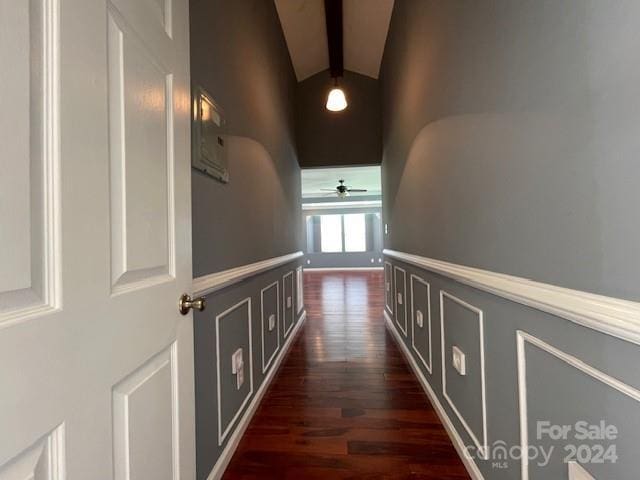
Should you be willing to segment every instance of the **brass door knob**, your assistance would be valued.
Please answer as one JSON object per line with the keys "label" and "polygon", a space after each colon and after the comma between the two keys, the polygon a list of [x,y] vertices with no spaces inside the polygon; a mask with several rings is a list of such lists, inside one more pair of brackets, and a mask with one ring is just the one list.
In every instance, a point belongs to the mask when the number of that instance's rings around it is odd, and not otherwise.
{"label": "brass door knob", "polygon": [[199,311],[203,311],[206,307],[206,300],[204,297],[200,297],[192,299],[188,294],[183,294],[179,300],[179,310],[182,315],[186,315],[191,309],[195,309]]}

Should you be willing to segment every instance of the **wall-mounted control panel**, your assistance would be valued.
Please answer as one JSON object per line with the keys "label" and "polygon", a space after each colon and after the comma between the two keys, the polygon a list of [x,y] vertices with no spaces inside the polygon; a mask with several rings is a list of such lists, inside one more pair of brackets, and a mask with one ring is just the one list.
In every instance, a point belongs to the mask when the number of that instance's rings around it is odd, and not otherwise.
{"label": "wall-mounted control panel", "polygon": [[416,313],[416,323],[419,328],[422,328],[424,324],[424,321],[423,314],[421,310],[417,310]]}
{"label": "wall-mounted control panel", "polygon": [[276,325],[276,315],[274,314],[270,314],[268,318],[268,331],[273,331]]}
{"label": "wall-mounted control panel", "polygon": [[238,391],[244,383],[244,370],[243,351],[241,347],[233,353],[232,358],[232,372],[236,377],[236,384]]}
{"label": "wall-mounted control panel", "polygon": [[397,295],[397,301],[398,305],[403,305],[403,296],[401,292],[398,292]]}
{"label": "wall-mounted control panel", "polygon": [[466,356],[462,350],[456,346],[452,346],[452,360],[454,369],[461,375],[464,376],[466,375]]}
{"label": "wall-mounted control panel", "polygon": [[226,184],[229,180],[227,146],[226,147],[227,131],[223,110],[201,86],[195,86],[193,94],[192,150],[192,167]]}
{"label": "wall-mounted control panel", "polygon": [[291,296],[287,296],[286,301],[286,306],[287,308],[291,308],[292,306],[292,298]]}

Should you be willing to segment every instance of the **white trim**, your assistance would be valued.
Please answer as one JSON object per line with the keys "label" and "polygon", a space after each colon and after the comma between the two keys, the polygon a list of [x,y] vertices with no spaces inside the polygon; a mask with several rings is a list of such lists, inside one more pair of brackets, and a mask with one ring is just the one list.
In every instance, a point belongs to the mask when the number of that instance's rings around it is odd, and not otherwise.
{"label": "white trim", "polygon": [[277,372],[279,367],[286,355],[297,334],[304,323],[307,315],[305,310],[300,317],[292,333],[284,344],[274,363],[273,367],[265,377],[249,406],[246,410],[241,420],[239,421],[235,430],[230,437],[226,445],[216,463],[207,478],[207,480],[219,480],[223,475],[242,437],[270,384]]}
{"label": "white trim", "polygon": [[[440,310],[441,332],[442,375],[442,386],[443,396],[477,447],[481,458],[488,459],[487,420],[485,360],[484,337],[484,322],[482,310],[443,290],[440,290]],[[444,297],[477,314],[479,323],[480,363],[481,387],[482,429],[482,444],[455,405],[453,401],[449,396],[446,389],[446,369],[447,363],[446,358],[444,318]]]}
{"label": "white trim", "polygon": [[[633,387],[595,368],[579,359],[546,343],[540,339],[518,329],[517,334],[517,353],[518,385],[521,447],[528,448],[529,444],[528,437],[528,417],[527,394],[526,365],[526,356],[525,341],[550,354],[587,375],[640,403],[640,390]],[[521,464],[521,480],[529,480],[528,458],[524,454]]]}
{"label": "white trim", "polygon": [[[406,339],[408,330],[407,310],[407,306],[406,293],[407,292],[406,285],[406,271],[400,267],[394,266],[393,272],[394,284],[394,297],[395,313],[396,322]],[[398,320],[398,291],[397,272],[400,271],[403,273],[403,291],[402,295],[404,315],[404,330]]]}
{"label": "white trim", "polygon": [[383,269],[383,267],[304,267],[305,271],[317,272],[322,271],[378,271]]}
{"label": "white trim", "polygon": [[[262,356],[262,373],[265,373],[274,358],[277,354],[280,348],[280,288],[279,281],[276,281],[268,285],[261,290],[260,298],[261,302],[261,334]],[[275,285],[276,289],[276,298],[277,316],[276,320],[277,338],[277,346],[270,358],[265,362],[264,323],[265,320],[264,315],[264,293]]]}
{"label": "white trim", "polygon": [[483,476],[473,459],[468,453],[467,447],[446,412],[432,388],[402,339],[400,335],[394,327],[393,322],[387,311],[383,311],[386,326],[394,338],[400,350],[409,364],[428,397],[438,416],[448,434],[451,441],[472,480],[484,480]]}
{"label": "white trim", "polygon": [[[388,311],[393,314],[393,301],[389,302],[389,297],[392,293],[393,281],[393,266],[390,262],[386,261],[384,262],[385,280],[385,306]],[[386,270],[387,264],[389,267],[389,277],[387,278],[386,274]]]}
{"label": "white trim", "polygon": [[[414,274],[410,274],[411,307],[412,314],[411,316],[412,336],[412,347],[424,365],[429,374],[432,374],[432,334],[431,311],[431,297],[430,284],[420,277]],[[429,361],[427,362],[415,345],[415,319],[414,284],[413,280],[416,280],[427,287],[427,311],[428,331]]]}
{"label": "white trim", "polygon": [[195,278],[192,284],[193,296],[201,296],[206,295],[239,282],[249,277],[292,261],[303,256],[303,251],[293,253],[226,270]]}
{"label": "white trim", "polygon": [[383,205],[379,199],[375,201],[345,201],[337,203],[335,202],[302,203],[302,211],[313,210],[338,210],[345,209],[368,208],[379,208]]}
{"label": "white trim", "polygon": [[566,319],[581,325],[636,344],[640,344],[640,303],[556,286],[509,275],[464,266],[392,250],[386,249],[382,252],[388,256],[454,279],[454,280],[493,294]]}
{"label": "white trim", "polygon": [[[283,320],[284,338],[286,339],[296,322],[295,317],[294,299],[293,298],[294,288],[293,271],[289,271],[289,272],[282,276],[283,288],[282,292],[283,312]],[[291,308],[290,306],[291,314],[291,325],[287,328],[286,324],[287,318],[286,291],[286,287],[285,283],[288,276],[291,276]]]}
{"label": "white trim", "polygon": [[[251,298],[248,297],[215,316],[216,338],[216,364],[217,374],[216,378],[217,384],[218,441],[218,445],[221,446],[237,420],[253,393],[253,367],[252,344],[251,305]],[[249,356],[248,362],[250,370],[250,388],[243,402],[234,416],[224,430],[222,429],[221,400],[221,384],[220,380],[221,376],[220,367],[221,363],[220,356],[220,331],[219,327],[220,319],[224,317],[244,304],[247,304],[247,312]]]}
{"label": "white trim", "polygon": [[303,268],[301,265],[296,268],[296,313],[298,316],[304,307],[304,285]]}

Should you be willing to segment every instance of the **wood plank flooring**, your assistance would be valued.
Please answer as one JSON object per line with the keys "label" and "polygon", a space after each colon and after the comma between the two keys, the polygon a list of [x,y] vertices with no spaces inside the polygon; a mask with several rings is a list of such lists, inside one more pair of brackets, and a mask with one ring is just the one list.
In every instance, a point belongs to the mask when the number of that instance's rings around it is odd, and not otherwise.
{"label": "wood plank flooring", "polygon": [[385,327],[383,316],[383,272],[305,272],[305,302],[308,318],[246,432],[224,476],[228,479],[413,479],[459,480],[469,478],[434,410]]}

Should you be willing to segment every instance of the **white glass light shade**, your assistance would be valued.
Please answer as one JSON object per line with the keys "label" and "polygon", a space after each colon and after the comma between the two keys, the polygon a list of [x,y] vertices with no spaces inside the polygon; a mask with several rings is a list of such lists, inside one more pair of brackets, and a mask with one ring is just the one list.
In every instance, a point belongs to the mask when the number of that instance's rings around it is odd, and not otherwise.
{"label": "white glass light shade", "polygon": [[327,100],[326,106],[327,110],[334,111],[340,111],[344,110],[347,106],[347,101],[344,93],[342,89],[337,87],[332,89],[329,93]]}

